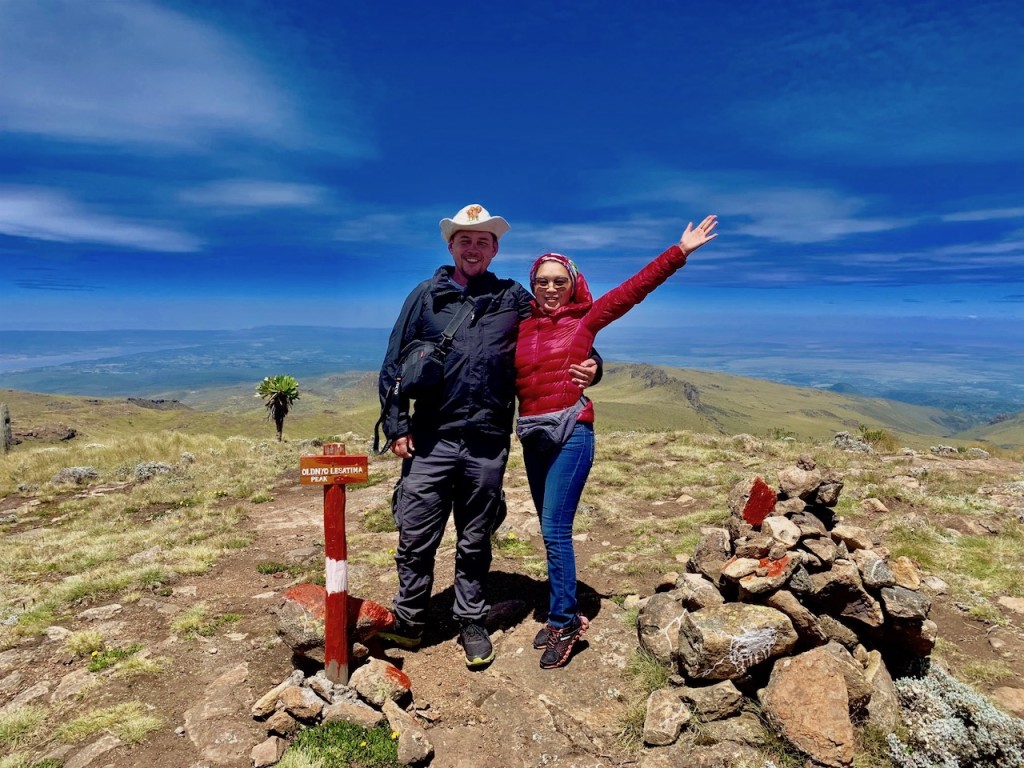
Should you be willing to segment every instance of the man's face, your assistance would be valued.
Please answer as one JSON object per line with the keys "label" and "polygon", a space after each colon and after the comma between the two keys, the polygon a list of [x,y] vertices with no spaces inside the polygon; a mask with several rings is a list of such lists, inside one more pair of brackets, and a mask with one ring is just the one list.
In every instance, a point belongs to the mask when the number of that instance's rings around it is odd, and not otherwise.
{"label": "man's face", "polygon": [[449,243],[449,250],[453,257],[455,265],[454,279],[461,284],[466,284],[469,280],[481,276],[488,268],[490,263],[498,251],[496,239],[491,233],[466,230],[458,230]]}

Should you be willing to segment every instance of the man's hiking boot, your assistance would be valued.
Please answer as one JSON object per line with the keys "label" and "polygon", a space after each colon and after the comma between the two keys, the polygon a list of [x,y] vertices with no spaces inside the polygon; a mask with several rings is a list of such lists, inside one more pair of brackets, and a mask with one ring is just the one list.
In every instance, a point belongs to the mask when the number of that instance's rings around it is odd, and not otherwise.
{"label": "man's hiking boot", "polygon": [[588,618],[578,614],[570,624],[563,628],[549,628],[547,643],[540,660],[540,668],[545,669],[553,669],[563,666],[568,663],[574,646],[586,631],[589,626]]}
{"label": "man's hiking boot", "polygon": [[481,624],[471,621],[462,624],[459,641],[464,650],[467,667],[473,668],[486,666],[494,660],[495,653],[487,631]]}
{"label": "man's hiking boot", "polygon": [[388,640],[401,647],[411,649],[418,648],[422,641],[423,631],[423,626],[410,624],[397,617],[395,623],[392,629],[378,633],[378,637]]}
{"label": "man's hiking boot", "polygon": [[536,649],[542,649],[546,647],[548,640],[549,634],[552,628],[546,623],[537,633],[533,641],[533,647]]}

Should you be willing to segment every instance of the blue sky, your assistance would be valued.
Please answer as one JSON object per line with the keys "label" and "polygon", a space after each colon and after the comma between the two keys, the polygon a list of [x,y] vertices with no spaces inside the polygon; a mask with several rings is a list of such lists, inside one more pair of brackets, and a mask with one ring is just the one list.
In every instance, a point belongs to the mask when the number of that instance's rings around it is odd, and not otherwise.
{"label": "blue sky", "polygon": [[1024,10],[1020,2],[536,3],[199,2],[0,0],[0,329],[236,328],[270,324],[389,326],[410,287],[449,260],[436,221],[475,201],[511,221],[493,270],[522,280],[535,255],[552,249],[573,255],[598,292],[618,283],[678,238],[687,221],[718,213],[720,237],[626,320],[637,328],[744,319],[738,332],[753,333],[766,317],[812,325],[828,315],[1014,321],[1024,317]]}

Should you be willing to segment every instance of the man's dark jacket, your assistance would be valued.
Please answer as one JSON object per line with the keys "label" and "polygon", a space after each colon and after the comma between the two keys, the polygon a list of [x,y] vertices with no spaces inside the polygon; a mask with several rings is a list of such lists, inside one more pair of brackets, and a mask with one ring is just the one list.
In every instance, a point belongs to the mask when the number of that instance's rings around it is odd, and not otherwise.
{"label": "man's dark jacket", "polygon": [[451,282],[454,266],[441,266],[432,278],[419,284],[407,298],[392,332],[380,375],[379,385],[382,404],[394,382],[402,349],[413,340],[439,342],[445,328],[465,300],[474,302],[475,312],[456,332],[452,348],[446,358],[444,382],[437,392],[422,396],[417,400],[410,424],[407,403],[402,403],[401,416],[394,434],[386,434],[392,440],[410,433],[454,434],[464,431],[474,434],[506,437],[511,434],[515,405],[515,380],[514,357],[520,319],[529,316],[532,297],[517,281],[500,279],[489,271],[475,279],[464,289]]}

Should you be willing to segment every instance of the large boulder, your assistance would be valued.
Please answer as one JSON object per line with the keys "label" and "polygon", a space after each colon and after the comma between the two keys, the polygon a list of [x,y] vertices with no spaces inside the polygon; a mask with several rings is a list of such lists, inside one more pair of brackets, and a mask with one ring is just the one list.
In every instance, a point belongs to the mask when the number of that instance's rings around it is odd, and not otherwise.
{"label": "large boulder", "polygon": [[[280,604],[272,610],[277,619],[277,633],[295,654],[323,662],[326,609],[326,590],[323,586],[312,584],[299,584],[285,591]],[[375,602],[348,595],[347,600],[347,623],[349,643],[363,643],[381,631],[393,627],[395,619],[389,610]]]}
{"label": "large boulder", "polygon": [[818,764],[832,768],[848,768],[853,764],[854,732],[849,712],[849,698],[841,663],[825,647],[810,650],[797,656],[780,660],[774,665],[768,686],[759,693],[762,706],[769,720],[787,740]]}
{"label": "large boulder", "polygon": [[680,671],[691,678],[709,680],[722,680],[740,678],[752,667],[766,660],[790,652],[798,639],[790,619],[784,614],[769,607],[738,603],[731,603],[707,608],[684,615],[679,632],[678,655]]}

